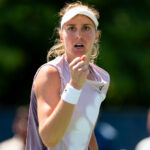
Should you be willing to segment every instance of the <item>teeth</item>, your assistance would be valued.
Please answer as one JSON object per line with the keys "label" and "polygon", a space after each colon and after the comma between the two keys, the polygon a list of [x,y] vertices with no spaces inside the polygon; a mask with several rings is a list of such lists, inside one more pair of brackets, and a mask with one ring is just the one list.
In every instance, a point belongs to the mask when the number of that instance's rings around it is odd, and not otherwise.
{"label": "teeth", "polygon": [[75,47],[83,47],[83,45],[81,44],[76,44]]}

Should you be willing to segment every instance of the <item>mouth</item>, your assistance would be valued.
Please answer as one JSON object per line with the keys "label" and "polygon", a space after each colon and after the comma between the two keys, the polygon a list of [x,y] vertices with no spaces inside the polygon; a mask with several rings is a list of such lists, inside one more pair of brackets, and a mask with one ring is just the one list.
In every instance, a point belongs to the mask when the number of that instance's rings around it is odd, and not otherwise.
{"label": "mouth", "polygon": [[74,47],[78,49],[80,49],[84,48],[84,45],[82,44],[75,44]]}

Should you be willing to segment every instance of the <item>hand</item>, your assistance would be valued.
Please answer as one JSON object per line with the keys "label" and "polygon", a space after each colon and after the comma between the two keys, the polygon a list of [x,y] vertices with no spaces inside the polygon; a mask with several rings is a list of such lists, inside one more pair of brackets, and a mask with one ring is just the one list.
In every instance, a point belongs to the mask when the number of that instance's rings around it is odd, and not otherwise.
{"label": "hand", "polygon": [[89,66],[87,59],[87,58],[84,54],[82,57],[78,57],[73,60],[69,65],[70,70],[71,74],[70,85],[77,89],[81,89],[85,83],[88,75],[89,73],[88,64]]}

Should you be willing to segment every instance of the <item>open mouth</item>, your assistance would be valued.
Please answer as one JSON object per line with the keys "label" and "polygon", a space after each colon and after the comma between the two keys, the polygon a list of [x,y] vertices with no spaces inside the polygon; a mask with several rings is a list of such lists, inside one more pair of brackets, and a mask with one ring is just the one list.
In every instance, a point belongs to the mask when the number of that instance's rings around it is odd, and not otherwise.
{"label": "open mouth", "polygon": [[82,44],[76,44],[75,47],[78,48],[83,48],[85,46]]}

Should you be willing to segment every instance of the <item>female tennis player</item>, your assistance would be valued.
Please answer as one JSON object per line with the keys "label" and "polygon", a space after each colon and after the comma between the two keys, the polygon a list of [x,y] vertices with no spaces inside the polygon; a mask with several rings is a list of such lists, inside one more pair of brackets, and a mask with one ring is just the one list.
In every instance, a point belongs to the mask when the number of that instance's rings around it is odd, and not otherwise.
{"label": "female tennis player", "polygon": [[[94,64],[94,60],[98,54],[98,43],[100,35],[100,31],[98,29],[98,22],[99,14],[97,10],[80,2],[74,2],[76,3],[67,4],[60,12],[61,19],[60,23],[60,27],[58,31],[60,39],[56,41],[56,44],[52,47],[48,53],[48,62],[39,68],[34,78],[31,94],[27,139],[26,150],[94,150],[98,150],[98,145],[94,134],[94,130],[97,120],[101,103],[105,98],[109,85],[109,74],[101,68]],[[49,61],[49,58],[54,58],[56,59]]]}

